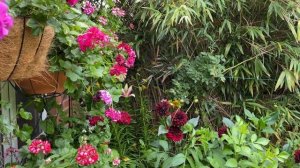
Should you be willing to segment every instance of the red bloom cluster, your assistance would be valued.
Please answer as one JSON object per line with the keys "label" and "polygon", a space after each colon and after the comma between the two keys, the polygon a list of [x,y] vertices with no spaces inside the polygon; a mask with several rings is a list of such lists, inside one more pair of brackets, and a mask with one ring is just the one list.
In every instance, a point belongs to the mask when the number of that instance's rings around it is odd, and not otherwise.
{"label": "red bloom cluster", "polygon": [[220,139],[224,133],[225,135],[227,133],[227,129],[229,129],[224,125],[218,129],[218,135]]}
{"label": "red bloom cluster", "polygon": [[296,150],[294,153],[294,157],[295,163],[300,163],[300,149]]}
{"label": "red bloom cluster", "polygon": [[169,126],[168,133],[166,135],[167,138],[175,142],[180,142],[183,138],[183,133],[180,128],[175,126],[171,126],[170,128]]}
{"label": "red bloom cluster", "polygon": [[77,4],[78,2],[78,0],[67,0],[67,3],[71,6],[73,6]]}
{"label": "red bloom cluster", "polygon": [[188,117],[186,113],[180,110],[175,111],[174,114],[173,112],[171,116],[172,126],[175,126],[180,127],[186,124],[188,120]]}
{"label": "red bloom cluster", "polygon": [[167,100],[163,99],[164,100],[160,100],[162,101],[158,103],[155,108],[155,112],[160,116],[167,116],[169,114],[169,110],[171,106],[169,102]]}
{"label": "red bloom cluster", "polygon": [[90,27],[87,32],[77,37],[77,41],[79,45],[80,50],[84,52],[88,49],[93,49],[98,45],[102,47],[103,47],[108,43],[110,42],[110,37],[104,33],[96,27]]}
{"label": "red bloom cluster", "polygon": [[84,144],[86,145],[82,145],[80,148],[79,147],[77,151],[76,162],[81,166],[88,166],[94,164],[98,161],[99,157],[98,153],[97,152],[96,148],[89,144]]}
{"label": "red bloom cluster", "polygon": [[50,153],[52,149],[51,150],[51,146],[49,142],[47,141],[43,141],[39,139],[34,139],[29,146],[28,149],[31,152],[29,153],[37,154],[41,152],[44,154],[46,154]]}
{"label": "red bloom cluster", "polygon": [[122,111],[121,114],[121,118],[116,122],[120,124],[129,125],[131,122],[131,117],[128,112]]}
{"label": "red bloom cluster", "polygon": [[90,118],[89,119],[89,124],[90,126],[94,126],[99,122],[103,122],[104,120],[105,119],[101,116],[94,116]]}
{"label": "red bloom cluster", "polygon": [[122,51],[126,52],[128,56],[127,60],[123,55],[119,54],[116,56],[115,60],[116,62],[112,68],[111,67],[110,74],[113,76],[125,75],[127,74],[127,70],[128,68],[132,68],[134,65],[136,57],[136,53],[135,52],[129,44],[122,42],[123,43],[119,44],[117,48]]}
{"label": "red bloom cluster", "polygon": [[124,111],[120,111],[122,112],[116,110],[112,108],[110,108],[105,111],[105,113],[106,117],[110,118],[112,121],[120,124],[129,125],[131,122],[131,117],[128,112]]}

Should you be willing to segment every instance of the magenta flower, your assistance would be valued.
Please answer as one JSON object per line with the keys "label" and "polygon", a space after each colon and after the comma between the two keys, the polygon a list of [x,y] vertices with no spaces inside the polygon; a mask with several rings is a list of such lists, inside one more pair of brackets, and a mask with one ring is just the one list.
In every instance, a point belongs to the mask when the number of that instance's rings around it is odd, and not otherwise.
{"label": "magenta flower", "polygon": [[118,166],[120,164],[121,160],[119,158],[115,158],[114,160],[113,158],[113,164],[114,166]]}
{"label": "magenta flower", "polygon": [[98,21],[103,25],[107,25],[107,19],[105,17],[101,16],[99,16]]}
{"label": "magenta flower", "polygon": [[10,28],[12,28],[13,24],[13,18],[9,15],[8,11],[8,7],[5,2],[6,1],[0,1],[0,40],[4,38],[4,37],[8,35]]}
{"label": "magenta flower", "polygon": [[123,17],[124,17],[126,13],[125,12],[123,9],[116,7],[114,8],[112,8],[112,14],[116,16]]}
{"label": "magenta flower", "polygon": [[88,49],[93,49],[98,45],[101,47],[103,47],[108,43],[110,42],[110,37],[104,33],[96,27],[90,27],[87,32],[77,37],[77,41],[79,45],[80,50],[84,52]]}
{"label": "magenta flower", "polygon": [[116,64],[112,67],[111,67],[110,71],[110,75],[112,76],[116,76],[125,75],[127,74],[127,68],[118,64]]}
{"label": "magenta flower", "polygon": [[125,58],[120,54],[119,53],[115,59],[116,62],[120,65],[124,65],[125,63]]}
{"label": "magenta flower", "polygon": [[74,6],[78,3],[78,0],[67,0],[67,3],[71,6],[73,7]]}
{"label": "magenta flower", "polygon": [[87,1],[84,3],[83,10],[83,12],[88,15],[90,15],[94,13],[95,12],[95,8],[92,4],[91,2]]}
{"label": "magenta flower", "polygon": [[112,97],[108,91],[104,90],[99,90],[101,91],[97,91],[100,93],[100,97],[103,102],[107,105],[111,105],[112,103]]}
{"label": "magenta flower", "polygon": [[118,111],[112,108],[110,108],[106,110],[105,113],[106,117],[110,118],[113,122],[116,122],[120,120],[121,118],[121,113]]}

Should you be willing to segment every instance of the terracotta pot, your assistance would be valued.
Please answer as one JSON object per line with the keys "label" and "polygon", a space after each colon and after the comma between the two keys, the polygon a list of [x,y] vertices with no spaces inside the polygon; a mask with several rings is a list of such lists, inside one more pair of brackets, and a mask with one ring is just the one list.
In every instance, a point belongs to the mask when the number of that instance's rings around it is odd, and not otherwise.
{"label": "terracotta pot", "polygon": [[31,95],[44,94],[48,94],[63,93],[64,91],[64,84],[67,78],[64,73],[65,72],[57,72],[53,73],[47,72],[42,72],[42,75],[28,79],[20,80],[15,81],[16,85],[19,86],[22,90],[24,92],[27,94]]}
{"label": "terracotta pot", "polygon": [[26,26],[26,19],[22,18],[14,18],[14,25],[7,36],[3,38],[0,42],[0,80],[13,80],[29,78],[40,75],[47,67],[47,55],[53,40],[55,34],[53,28],[49,26],[46,26],[43,32],[38,36],[33,36],[31,28]]}

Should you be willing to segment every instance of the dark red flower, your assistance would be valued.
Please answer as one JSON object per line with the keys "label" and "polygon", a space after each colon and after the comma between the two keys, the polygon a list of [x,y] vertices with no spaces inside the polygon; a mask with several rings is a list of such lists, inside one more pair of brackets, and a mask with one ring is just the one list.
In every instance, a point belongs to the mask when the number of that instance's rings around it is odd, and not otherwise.
{"label": "dark red flower", "polygon": [[115,59],[116,61],[119,65],[124,65],[125,61],[125,58],[120,54],[119,53]]}
{"label": "dark red flower", "polygon": [[102,122],[104,121],[104,118],[101,116],[94,116],[90,118],[89,119],[89,125],[91,126],[95,126],[99,121]]}
{"label": "dark red flower", "polygon": [[170,128],[169,126],[168,133],[167,132],[166,137],[170,140],[174,141],[175,142],[180,142],[183,138],[183,133],[179,127],[171,126]]}
{"label": "dark red flower", "polygon": [[160,100],[162,101],[158,103],[155,108],[156,113],[160,116],[167,116],[169,114],[169,110],[171,106],[170,104],[167,100],[163,99],[164,100]]}
{"label": "dark red flower", "polygon": [[175,126],[180,127],[186,124],[188,120],[188,117],[186,113],[180,110],[175,111],[174,114],[173,112],[171,116],[172,126]]}
{"label": "dark red flower", "polygon": [[113,76],[115,76],[124,75],[122,74],[126,75],[127,73],[127,68],[118,64],[116,64],[112,67],[111,67],[110,71],[110,75]]}
{"label": "dark red flower", "polygon": [[224,125],[218,129],[218,135],[220,139],[224,133],[225,135],[227,133],[227,129],[229,129]]}
{"label": "dark red flower", "polygon": [[300,163],[300,149],[299,149],[295,151],[294,154],[294,158],[296,163]]}
{"label": "dark red flower", "polygon": [[116,122],[120,124],[129,125],[131,122],[131,117],[128,112],[122,111],[121,114],[121,118]]}

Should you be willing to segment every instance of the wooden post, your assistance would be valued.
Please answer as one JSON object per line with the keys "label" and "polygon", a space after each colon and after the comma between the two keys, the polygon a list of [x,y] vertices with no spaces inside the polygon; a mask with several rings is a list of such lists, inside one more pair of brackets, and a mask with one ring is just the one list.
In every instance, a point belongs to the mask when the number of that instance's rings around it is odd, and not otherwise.
{"label": "wooden post", "polygon": [[[1,82],[0,87],[1,85],[1,91],[0,89],[1,95],[1,102],[5,104],[8,103],[8,107],[2,105],[1,107],[2,115],[4,119],[4,120],[9,121],[9,123],[13,125],[17,125],[17,117],[16,119],[17,114],[16,97],[16,93],[14,88],[11,84],[10,82]],[[7,137],[3,136],[3,142],[2,147],[5,155],[6,148],[7,149],[11,147],[18,149],[18,144],[17,137],[11,133]],[[11,157],[5,157],[4,162],[4,164],[15,162],[16,162],[15,158]]]}

